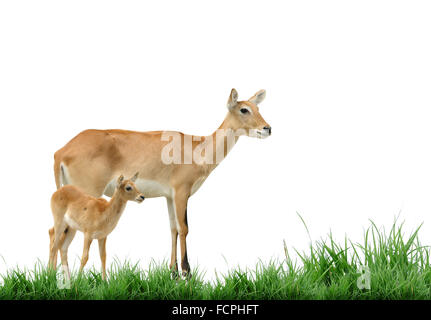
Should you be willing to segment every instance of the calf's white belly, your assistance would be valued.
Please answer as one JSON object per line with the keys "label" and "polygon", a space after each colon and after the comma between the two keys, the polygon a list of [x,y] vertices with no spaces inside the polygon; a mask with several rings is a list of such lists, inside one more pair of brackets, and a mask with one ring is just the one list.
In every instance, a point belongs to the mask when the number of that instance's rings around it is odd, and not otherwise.
{"label": "calf's white belly", "polygon": [[67,225],[74,229],[82,231],[82,229],[81,229],[79,224],[74,220],[70,217],[68,213],[66,213],[64,217],[64,219]]}

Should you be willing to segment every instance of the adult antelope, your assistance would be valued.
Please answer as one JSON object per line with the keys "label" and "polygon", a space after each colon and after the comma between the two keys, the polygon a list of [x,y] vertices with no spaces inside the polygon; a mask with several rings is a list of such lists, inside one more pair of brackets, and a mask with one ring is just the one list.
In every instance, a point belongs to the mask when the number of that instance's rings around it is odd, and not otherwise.
{"label": "adult antelope", "polygon": [[[261,90],[246,101],[238,101],[238,92],[233,88],[227,101],[228,113],[220,127],[211,135],[205,137],[188,135],[179,132],[165,131],[141,132],[118,130],[86,130],[80,133],[54,154],[54,171],[57,188],[69,184],[77,186],[86,193],[95,197],[103,195],[112,196],[115,188],[115,178],[121,173],[130,175],[138,171],[140,175],[135,184],[146,198],[164,196],[167,201],[172,240],[170,268],[176,275],[178,271],[177,258],[177,238],[180,237],[181,267],[184,276],[189,275],[190,269],[187,256],[186,238],[188,233],[187,212],[187,205],[189,197],[194,194],[217,165],[226,155],[241,135],[265,138],[271,135],[271,128],[259,112],[258,104],[264,100],[266,94],[265,90]],[[174,161],[165,161],[170,152],[166,153],[167,147],[173,144],[173,153],[177,152]],[[202,151],[206,154],[203,161],[191,161],[190,153],[196,158],[202,155]]]}

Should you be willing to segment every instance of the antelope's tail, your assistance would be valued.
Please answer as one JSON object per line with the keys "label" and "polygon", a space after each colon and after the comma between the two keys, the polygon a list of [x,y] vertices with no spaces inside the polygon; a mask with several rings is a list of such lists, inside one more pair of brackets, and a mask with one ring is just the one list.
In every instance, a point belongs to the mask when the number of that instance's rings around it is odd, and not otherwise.
{"label": "antelope's tail", "polygon": [[69,183],[66,179],[66,169],[62,161],[63,157],[61,155],[59,149],[54,155],[54,173],[57,190]]}

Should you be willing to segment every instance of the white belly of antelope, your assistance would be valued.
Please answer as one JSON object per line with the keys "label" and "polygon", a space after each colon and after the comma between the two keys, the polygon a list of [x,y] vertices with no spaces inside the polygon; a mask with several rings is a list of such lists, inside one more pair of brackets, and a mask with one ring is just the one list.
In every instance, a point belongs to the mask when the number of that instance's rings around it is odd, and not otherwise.
{"label": "white belly of antelope", "polygon": [[148,198],[158,197],[165,196],[163,197],[171,196],[172,192],[171,188],[158,182],[153,180],[141,179],[138,178],[135,183],[136,186],[139,191],[144,194],[144,196]]}
{"label": "white belly of antelope", "polygon": [[[137,188],[146,198],[163,197],[171,196],[172,192],[171,188],[160,183],[154,180],[142,179],[138,179],[134,182]],[[117,179],[112,179],[107,185],[104,190],[104,194],[110,197],[112,197],[114,193],[117,182]]]}

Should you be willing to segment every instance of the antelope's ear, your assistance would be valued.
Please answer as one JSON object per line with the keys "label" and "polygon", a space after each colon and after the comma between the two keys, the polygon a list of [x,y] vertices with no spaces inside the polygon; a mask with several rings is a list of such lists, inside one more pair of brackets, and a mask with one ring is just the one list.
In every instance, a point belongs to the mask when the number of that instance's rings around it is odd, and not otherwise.
{"label": "antelope's ear", "polygon": [[232,89],[228,100],[227,105],[228,109],[230,110],[237,105],[238,98],[238,94],[236,90],[234,89]]}
{"label": "antelope's ear", "polygon": [[251,97],[248,101],[253,103],[257,105],[258,104],[262,102],[265,99],[266,95],[266,91],[262,89],[263,90],[259,90],[255,95]]}
{"label": "antelope's ear", "polygon": [[134,176],[130,179],[133,183],[134,182],[137,180],[139,173],[140,172],[136,172]]}
{"label": "antelope's ear", "polygon": [[123,181],[124,180],[124,176],[122,175],[121,174],[117,181],[117,187],[119,187]]}

